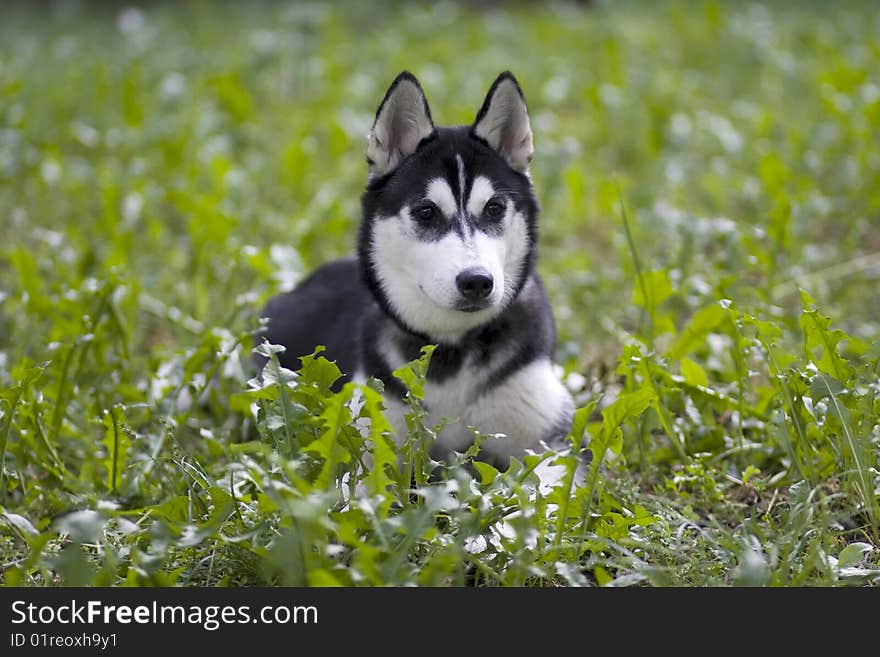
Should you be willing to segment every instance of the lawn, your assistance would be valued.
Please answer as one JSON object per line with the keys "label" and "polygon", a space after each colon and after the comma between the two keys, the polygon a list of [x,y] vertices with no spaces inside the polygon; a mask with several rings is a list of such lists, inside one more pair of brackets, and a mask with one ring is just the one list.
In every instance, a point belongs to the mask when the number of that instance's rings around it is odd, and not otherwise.
{"label": "lawn", "polygon": [[[0,582],[8,585],[396,585],[543,586],[870,585],[880,583],[880,298],[880,15],[872,2],[822,2],[364,3],[149,3],[139,9],[116,3],[3,3],[0,20]],[[427,477],[426,448],[434,436],[418,403],[425,359],[399,371],[410,389],[412,431],[402,469],[388,439],[376,382],[330,391],[337,369],[317,354],[296,375],[273,365],[259,382],[250,358],[261,305],[324,261],[353,251],[365,178],[364,138],[389,81],[406,68],[421,80],[438,124],[470,123],[497,73],[513,70],[529,103],[535,146],[532,175],[541,206],[539,264],[558,323],[557,363],[579,407],[567,450],[523,457],[501,473],[466,454]],[[534,470],[553,462],[566,473],[554,487],[540,486]],[[584,482],[572,479],[582,449],[594,455]]]}

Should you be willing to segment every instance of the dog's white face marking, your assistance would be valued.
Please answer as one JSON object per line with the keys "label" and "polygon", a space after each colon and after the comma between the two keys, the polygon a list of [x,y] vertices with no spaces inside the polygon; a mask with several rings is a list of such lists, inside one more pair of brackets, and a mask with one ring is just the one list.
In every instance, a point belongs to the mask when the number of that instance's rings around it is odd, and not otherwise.
{"label": "dog's white face marking", "polygon": [[514,297],[516,281],[520,280],[524,269],[527,265],[527,259],[531,247],[526,218],[521,212],[517,212],[512,201],[508,199],[505,214],[506,227],[502,238],[505,244],[504,275],[505,291],[504,289],[505,304]]}
{"label": "dog's white face marking", "polygon": [[429,181],[426,191],[426,198],[436,205],[447,219],[454,218],[458,210],[458,206],[451,188],[447,181],[442,178],[435,178]]}
{"label": "dog's white face marking", "polygon": [[[466,176],[464,164],[460,154],[456,154],[456,158],[458,177],[459,200],[458,207],[463,212],[465,205],[464,196],[466,185]],[[464,215],[462,214],[460,218],[461,219],[462,233],[466,232],[466,224],[464,220]]]}
{"label": "dog's white face marking", "polygon": [[[407,206],[394,216],[376,219],[373,227],[372,258],[378,281],[395,312],[411,328],[441,342],[455,343],[468,331],[489,321],[499,313],[512,299],[530,248],[526,219],[515,207],[512,199],[500,197],[506,209],[491,231],[481,229],[478,221],[488,201],[497,196],[489,178],[477,176],[467,196],[461,191],[457,200],[449,182],[441,178],[430,179],[424,195],[440,209],[450,227],[439,239],[424,239],[423,230]],[[464,271],[476,267],[484,269],[492,276],[494,285],[483,309],[469,312],[457,309],[463,302],[455,278]],[[457,156],[459,190],[465,189],[466,172],[461,157]],[[460,230],[454,230],[459,221]]]}
{"label": "dog's white face marking", "polygon": [[473,183],[466,207],[468,213],[472,216],[479,216],[483,211],[487,202],[491,199],[495,192],[494,188],[488,178],[484,176],[477,176]]}

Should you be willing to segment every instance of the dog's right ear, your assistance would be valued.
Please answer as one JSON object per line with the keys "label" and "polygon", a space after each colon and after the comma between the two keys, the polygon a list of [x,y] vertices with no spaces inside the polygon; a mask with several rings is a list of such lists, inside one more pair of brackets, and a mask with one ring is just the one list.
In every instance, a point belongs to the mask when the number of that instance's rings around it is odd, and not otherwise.
{"label": "dog's right ear", "polygon": [[375,121],[367,139],[366,155],[369,166],[369,178],[378,177],[393,171],[404,158],[415,152],[422,139],[429,136],[435,131],[426,98],[417,79],[406,70],[397,76],[389,88],[377,111]]}

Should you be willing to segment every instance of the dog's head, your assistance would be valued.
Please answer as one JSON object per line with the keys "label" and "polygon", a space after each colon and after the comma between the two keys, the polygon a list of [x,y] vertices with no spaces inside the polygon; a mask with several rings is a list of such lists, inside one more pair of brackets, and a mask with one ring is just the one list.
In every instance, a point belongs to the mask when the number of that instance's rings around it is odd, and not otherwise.
{"label": "dog's head", "polygon": [[526,104],[516,79],[507,71],[494,81],[472,126],[435,127],[422,89],[414,76],[405,71],[395,79],[379,106],[366,148],[369,171],[368,185],[362,199],[363,215],[358,248],[365,279],[385,309],[405,327],[439,342],[456,343],[466,332],[493,319],[514,299],[531,271],[535,259],[538,208],[527,169],[534,148]]}

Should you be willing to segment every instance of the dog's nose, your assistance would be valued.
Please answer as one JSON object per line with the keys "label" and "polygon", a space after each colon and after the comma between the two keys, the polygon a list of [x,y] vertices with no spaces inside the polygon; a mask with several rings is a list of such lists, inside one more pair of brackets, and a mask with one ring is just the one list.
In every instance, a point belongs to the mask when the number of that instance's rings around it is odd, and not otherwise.
{"label": "dog's nose", "polygon": [[462,271],[456,276],[456,282],[458,289],[464,298],[473,302],[484,300],[491,294],[494,284],[493,276],[484,267],[473,267]]}

